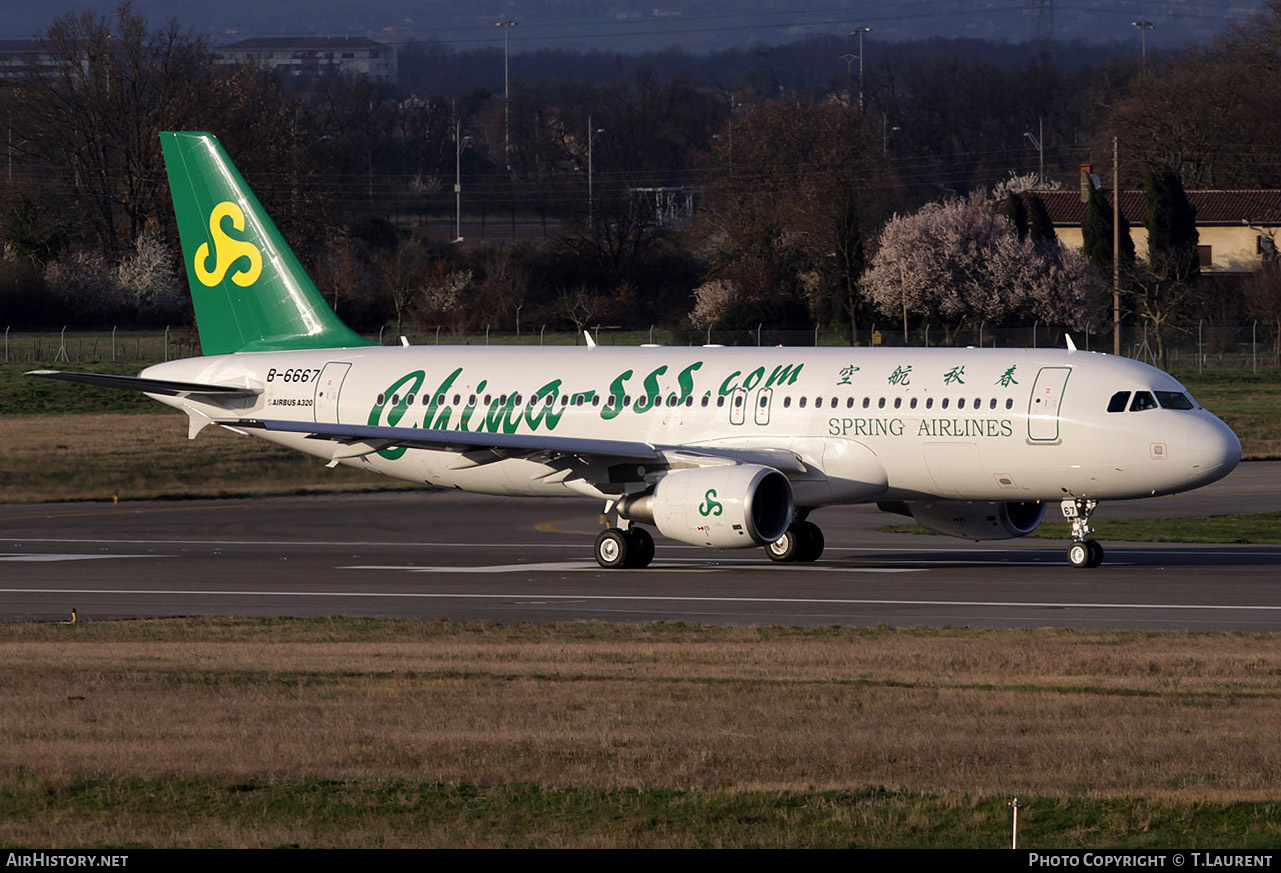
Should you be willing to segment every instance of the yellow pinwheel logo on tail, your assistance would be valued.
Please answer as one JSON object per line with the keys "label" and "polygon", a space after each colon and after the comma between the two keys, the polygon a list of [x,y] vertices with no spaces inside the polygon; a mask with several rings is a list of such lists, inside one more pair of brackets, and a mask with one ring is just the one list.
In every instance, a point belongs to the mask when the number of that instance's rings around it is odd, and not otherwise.
{"label": "yellow pinwheel logo on tail", "polygon": [[232,281],[242,287],[248,287],[258,279],[262,270],[262,256],[260,250],[252,243],[231,237],[223,230],[222,223],[224,218],[230,218],[232,226],[237,231],[245,230],[245,217],[241,207],[229,201],[224,201],[215,206],[209,217],[209,231],[213,244],[214,266],[212,270],[206,269],[211,253],[209,243],[203,243],[197,250],[193,266],[196,276],[202,284],[212,288],[221,283],[231,267],[242,258],[248,258],[248,266],[241,265],[231,276]]}

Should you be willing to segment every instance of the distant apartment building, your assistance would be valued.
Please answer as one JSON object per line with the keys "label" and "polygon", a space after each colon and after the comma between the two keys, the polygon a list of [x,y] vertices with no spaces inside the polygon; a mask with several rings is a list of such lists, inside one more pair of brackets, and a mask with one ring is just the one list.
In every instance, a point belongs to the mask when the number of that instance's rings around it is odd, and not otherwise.
{"label": "distant apartment building", "polygon": [[49,57],[40,52],[40,43],[34,40],[0,40],[0,82],[14,80],[29,70],[52,69],[52,64]]}
{"label": "distant apartment building", "polygon": [[367,76],[376,80],[394,82],[397,77],[396,49],[392,46],[363,37],[264,37],[247,39],[221,46],[217,51],[217,63],[228,64],[254,63],[274,69],[291,76],[303,77],[333,72],[344,72]]}

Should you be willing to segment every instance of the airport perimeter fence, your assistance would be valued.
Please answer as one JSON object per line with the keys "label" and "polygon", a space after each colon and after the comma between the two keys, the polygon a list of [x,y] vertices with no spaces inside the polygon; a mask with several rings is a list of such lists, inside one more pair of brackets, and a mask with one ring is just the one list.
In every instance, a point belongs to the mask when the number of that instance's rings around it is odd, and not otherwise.
{"label": "airport perimeter fence", "polygon": [[[4,332],[3,362],[33,364],[104,362],[147,364],[201,355],[197,332],[191,327],[142,330],[107,329],[97,330],[17,331],[7,327]],[[1281,366],[1276,325],[1258,321],[1243,325],[1197,325],[1164,345],[1164,365],[1154,336],[1142,326],[1123,328],[1121,354],[1172,370],[1240,370],[1257,372],[1262,368]],[[859,347],[906,347],[1066,348],[1069,335],[1078,349],[1111,353],[1113,345],[1110,323],[1084,331],[1037,323],[1023,328],[991,328],[981,324],[953,333],[933,324],[902,330],[870,325],[857,331]],[[796,330],[771,329],[762,324],[753,330],[704,330],[596,325],[589,328],[597,344],[605,346],[661,345],[666,346],[851,346],[849,330],[835,331],[824,327]],[[405,338],[413,345],[584,345],[583,335],[542,325],[519,332],[488,329],[480,332],[458,333],[439,326],[404,331]],[[385,346],[402,344],[393,325],[367,337]]]}

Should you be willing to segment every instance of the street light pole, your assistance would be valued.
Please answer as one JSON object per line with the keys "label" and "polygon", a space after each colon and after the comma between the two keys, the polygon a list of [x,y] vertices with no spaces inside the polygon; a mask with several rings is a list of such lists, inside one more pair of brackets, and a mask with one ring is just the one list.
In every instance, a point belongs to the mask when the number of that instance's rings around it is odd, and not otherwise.
{"label": "street light pole", "polygon": [[861,113],[864,108],[864,66],[863,43],[863,36],[871,31],[871,27],[862,26],[851,30],[850,35],[857,35],[859,42],[858,58],[859,66],[859,106]]}
{"label": "street light pole", "polygon": [[504,28],[504,154],[506,169],[510,172],[511,168],[510,157],[509,134],[509,38],[510,28],[519,25],[515,20],[498,21],[495,26]]}
{"label": "street light pole", "polygon": [[461,121],[456,120],[455,129],[456,157],[456,180],[455,184],[456,206],[456,235],[455,242],[461,242],[463,238],[461,231],[461,154],[469,143],[470,137],[465,138],[461,137]]}
{"label": "street light pole", "polygon": [[589,191],[589,224],[594,223],[593,175],[593,154],[594,142],[597,136],[605,131],[603,128],[599,129],[595,129],[592,124],[592,118],[589,114],[588,121],[588,130],[589,134],[588,143],[588,171]]}
{"label": "street light pole", "polygon": [[1044,164],[1043,141],[1043,119],[1039,119],[1038,126],[1038,134],[1040,135],[1035,136],[1029,132],[1025,132],[1024,136],[1029,139],[1038,150],[1039,162],[1039,166],[1037,183],[1039,188],[1044,185]]}
{"label": "street light pole", "polygon": [[1150,30],[1154,29],[1154,22],[1147,20],[1131,21],[1132,26],[1138,29],[1141,35],[1141,74],[1146,76],[1146,32]]}
{"label": "street light pole", "polygon": [[852,62],[857,59],[857,56],[851,53],[840,55],[840,60],[844,60],[847,65],[846,96],[847,102],[852,91]]}

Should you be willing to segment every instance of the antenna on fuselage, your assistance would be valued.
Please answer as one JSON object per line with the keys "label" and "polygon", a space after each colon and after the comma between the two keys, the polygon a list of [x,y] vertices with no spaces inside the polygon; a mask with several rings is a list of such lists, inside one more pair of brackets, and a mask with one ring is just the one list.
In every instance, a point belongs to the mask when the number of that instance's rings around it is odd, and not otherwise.
{"label": "antenna on fuselage", "polygon": [[597,345],[596,341],[588,330],[584,329],[584,335],[588,349],[594,349]]}
{"label": "antenna on fuselage", "polygon": [[1064,338],[1069,352],[1075,352],[1078,350],[1069,333],[1064,332]]}

